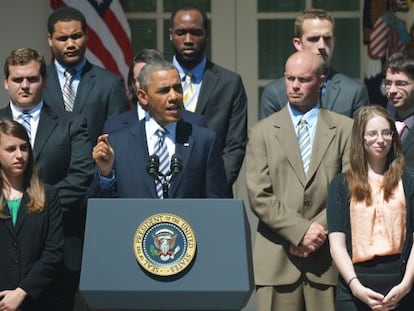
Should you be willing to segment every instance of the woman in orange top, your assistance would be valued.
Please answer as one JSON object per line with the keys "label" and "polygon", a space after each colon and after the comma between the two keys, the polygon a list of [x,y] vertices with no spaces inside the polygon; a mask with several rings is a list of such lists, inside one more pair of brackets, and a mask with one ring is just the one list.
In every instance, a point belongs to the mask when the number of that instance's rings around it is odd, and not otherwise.
{"label": "woman in orange top", "polygon": [[368,106],[360,109],[354,120],[350,151],[350,169],[344,174],[338,175],[331,183],[328,196],[327,214],[330,248],[333,259],[340,273],[335,304],[337,310],[412,310],[413,297],[410,293],[414,279],[414,256],[412,251],[414,215],[414,180],[404,172],[404,161],[400,140],[396,131],[393,118],[385,109],[379,106]]}

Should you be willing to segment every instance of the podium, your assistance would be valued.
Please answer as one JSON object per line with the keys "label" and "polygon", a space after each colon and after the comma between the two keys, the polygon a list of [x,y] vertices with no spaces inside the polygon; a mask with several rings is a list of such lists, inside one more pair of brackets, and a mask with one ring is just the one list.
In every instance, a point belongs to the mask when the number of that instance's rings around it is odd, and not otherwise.
{"label": "podium", "polygon": [[[241,310],[247,303],[254,288],[251,252],[251,238],[249,225],[242,200],[231,199],[89,199],[88,204],[80,285],[80,292],[91,310]],[[140,265],[135,253],[137,228],[147,219],[159,213],[175,215],[185,220],[193,230],[196,244],[195,255],[190,265],[177,274],[169,276],[154,275]]]}

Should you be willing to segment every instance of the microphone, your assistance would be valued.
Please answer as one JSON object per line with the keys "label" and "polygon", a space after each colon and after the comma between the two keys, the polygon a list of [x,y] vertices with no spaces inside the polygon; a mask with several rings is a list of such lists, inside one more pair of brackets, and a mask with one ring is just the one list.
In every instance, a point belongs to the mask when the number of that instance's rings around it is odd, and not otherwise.
{"label": "microphone", "polygon": [[156,179],[158,179],[159,174],[160,176],[159,168],[160,164],[158,155],[154,154],[149,157],[149,158],[146,165],[146,169],[149,175]]}
{"label": "microphone", "polygon": [[183,163],[181,158],[177,154],[173,154],[171,158],[170,168],[170,172],[169,175],[171,175],[170,181],[171,181],[182,171],[183,167]]}

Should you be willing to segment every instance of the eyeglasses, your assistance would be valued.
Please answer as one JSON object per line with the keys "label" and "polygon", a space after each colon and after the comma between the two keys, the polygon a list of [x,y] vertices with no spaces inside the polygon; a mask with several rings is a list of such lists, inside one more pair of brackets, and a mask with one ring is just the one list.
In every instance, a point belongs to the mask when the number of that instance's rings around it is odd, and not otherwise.
{"label": "eyeglasses", "polygon": [[403,80],[399,80],[393,81],[384,79],[381,84],[381,88],[386,91],[387,91],[392,87],[393,83],[397,89],[403,89],[408,86],[414,83],[414,82],[405,81]]}
{"label": "eyeglasses", "polygon": [[376,131],[372,131],[366,132],[364,136],[367,141],[370,142],[376,141],[378,139],[379,135],[385,140],[391,140],[394,134],[394,132],[390,130],[386,129],[388,130],[383,130],[380,132]]}

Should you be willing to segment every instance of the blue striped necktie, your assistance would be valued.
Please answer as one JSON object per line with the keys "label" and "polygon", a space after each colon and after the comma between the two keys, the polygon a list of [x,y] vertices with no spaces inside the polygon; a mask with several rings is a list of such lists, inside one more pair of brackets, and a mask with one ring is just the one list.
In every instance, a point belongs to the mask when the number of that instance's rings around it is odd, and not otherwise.
{"label": "blue striped necktie", "polygon": [[298,144],[302,160],[304,172],[306,177],[309,167],[310,160],[311,154],[311,145],[309,131],[307,121],[302,118],[299,122],[298,125],[298,129],[297,134]]}
{"label": "blue striped necktie", "polygon": [[[156,142],[155,149],[155,153],[159,158],[159,172],[163,174],[164,175],[168,172],[169,160],[169,155],[166,143],[165,142],[165,136],[167,131],[164,127],[160,127],[156,132],[155,134],[158,138],[158,141]],[[162,183],[160,182],[156,179],[155,184],[156,182],[156,188],[157,194],[159,198],[163,198],[163,194]]]}
{"label": "blue striped necktie", "polygon": [[64,84],[62,93],[64,102],[64,106],[66,111],[73,111],[75,100],[75,96],[76,96],[74,87],[73,83],[73,79],[76,74],[76,69],[74,68],[70,68],[66,70],[65,70],[64,74],[65,78],[65,82]]}
{"label": "blue striped necktie", "polygon": [[22,122],[23,120],[22,124],[25,128],[28,136],[29,137],[29,141],[31,141],[31,125],[30,121],[32,117],[32,116],[29,112],[25,111],[23,111],[22,115],[21,113]]}

